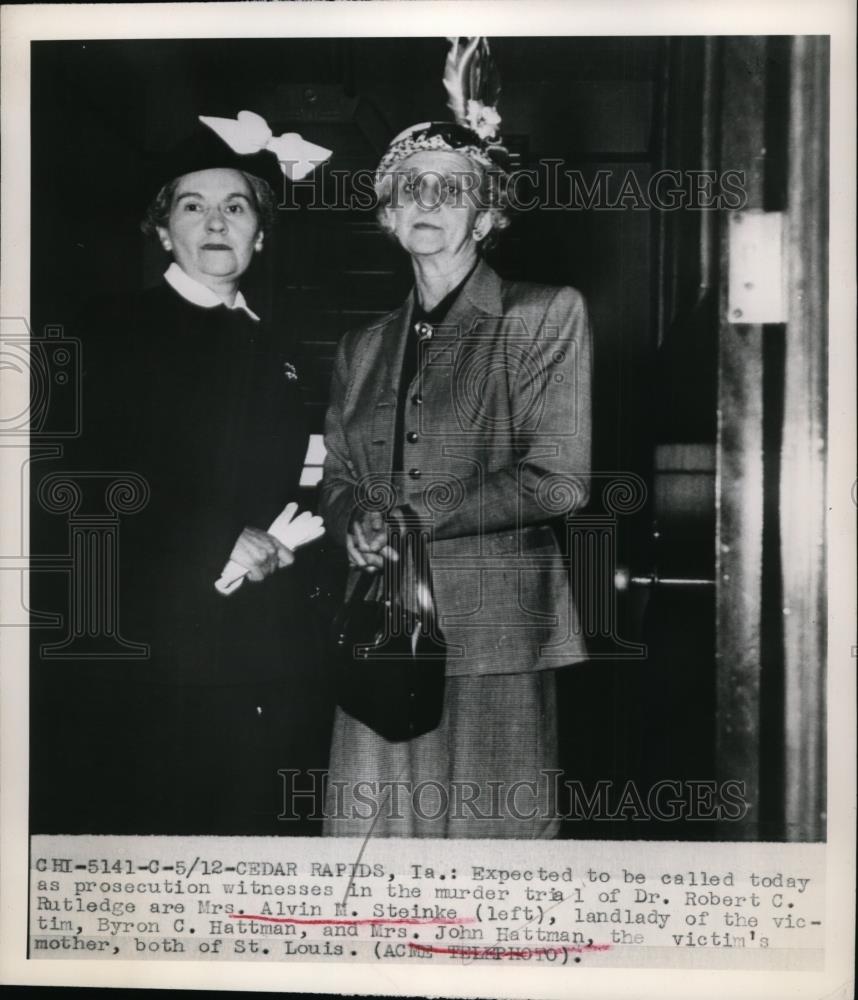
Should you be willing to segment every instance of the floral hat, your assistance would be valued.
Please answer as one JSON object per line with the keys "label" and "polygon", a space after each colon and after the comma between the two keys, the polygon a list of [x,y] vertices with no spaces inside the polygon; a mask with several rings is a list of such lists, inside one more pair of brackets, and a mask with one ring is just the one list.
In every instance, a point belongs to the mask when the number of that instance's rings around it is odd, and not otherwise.
{"label": "floral hat", "polygon": [[450,47],[445,66],[443,82],[448,94],[448,105],[455,118],[455,122],[422,122],[407,128],[392,140],[376,171],[376,187],[403,160],[416,152],[441,150],[459,152],[489,171],[509,173],[509,154],[500,137],[501,117],[496,108],[500,90],[496,69],[492,61],[487,38],[482,36],[464,37],[449,37]]}

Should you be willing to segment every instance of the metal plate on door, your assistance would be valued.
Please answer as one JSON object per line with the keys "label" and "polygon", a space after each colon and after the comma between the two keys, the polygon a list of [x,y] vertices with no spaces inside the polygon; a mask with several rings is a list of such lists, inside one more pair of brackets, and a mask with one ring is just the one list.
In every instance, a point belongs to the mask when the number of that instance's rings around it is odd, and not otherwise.
{"label": "metal plate on door", "polygon": [[732,324],[773,324],[786,322],[786,299],[783,275],[783,242],[784,212],[743,211],[729,214],[728,269],[728,321]]}

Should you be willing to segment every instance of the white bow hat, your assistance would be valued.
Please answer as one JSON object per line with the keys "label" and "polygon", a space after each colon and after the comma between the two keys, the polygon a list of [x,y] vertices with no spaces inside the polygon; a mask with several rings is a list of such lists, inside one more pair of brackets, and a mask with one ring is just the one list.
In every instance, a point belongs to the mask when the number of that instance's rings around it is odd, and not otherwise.
{"label": "white bow hat", "polygon": [[271,154],[276,160],[282,173],[291,181],[301,180],[311,173],[313,169],[330,158],[332,151],[303,139],[297,132],[288,132],[276,137],[263,117],[251,111],[243,110],[233,119],[204,116],[199,116],[199,120],[215,132],[236,154],[250,156],[265,152]]}
{"label": "white bow hat", "polygon": [[297,133],[288,131],[277,136],[263,117],[251,111],[243,110],[234,119],[199,115],[198,124],[184,140],[165,154],[155,157],[150,163],[145,180],[146,204],[167,182],[184,175],[206,169],[222,167],[240,170],[266,181],[278,197],[283,192],[284,179],[291,183],[308,177],[313,170],[331,157],[333,151],[307,140]]}

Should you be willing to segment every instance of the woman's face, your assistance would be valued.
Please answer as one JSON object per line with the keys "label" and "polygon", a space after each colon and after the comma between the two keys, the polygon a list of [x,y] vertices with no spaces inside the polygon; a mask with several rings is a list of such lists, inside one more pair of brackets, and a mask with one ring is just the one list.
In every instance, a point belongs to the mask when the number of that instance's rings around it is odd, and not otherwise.
{"label": "woman's face", "polygon": [[262,235],[253,193],[245,177],[237,169],[213,168],[184,175],[179,179],[174,192],[167,225],[157,230],[164,246],[188,275],[205,285],[221,285],[225,282],[237,281],[249,266],[255,250],[261,249]]}
{"label": "woman's face", "polygon": [[385,213],[388,225],[401,246],[412,256],[451,255],[475,251],[474,230],[484,235],[490,221],[487,213],[479,209],[479,174],[463,154],[445,151],[420,151],[403,160],[397,167],[392,179],[394,186]]}

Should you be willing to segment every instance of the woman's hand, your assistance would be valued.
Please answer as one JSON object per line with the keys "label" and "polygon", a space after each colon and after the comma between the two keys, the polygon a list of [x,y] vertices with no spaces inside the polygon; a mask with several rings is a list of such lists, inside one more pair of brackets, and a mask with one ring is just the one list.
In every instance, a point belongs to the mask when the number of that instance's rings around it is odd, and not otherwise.
{"label": "woman's hand", "polygon": [[397,562],[398,556],[388,543],[387,527],[383,516],[380,512],[355,510],[346,538],[346,547],[351,565],[370,572],[375,572],[383,567],[385,558]]}
{"label": "woman's hand", "polygon": [[294,561],[294,553],[272,535],[255,527],[245,527],[230,554],[230,559],[247,570],[247,578],[252,581],[259,582],[279,569],[290,566]]}

